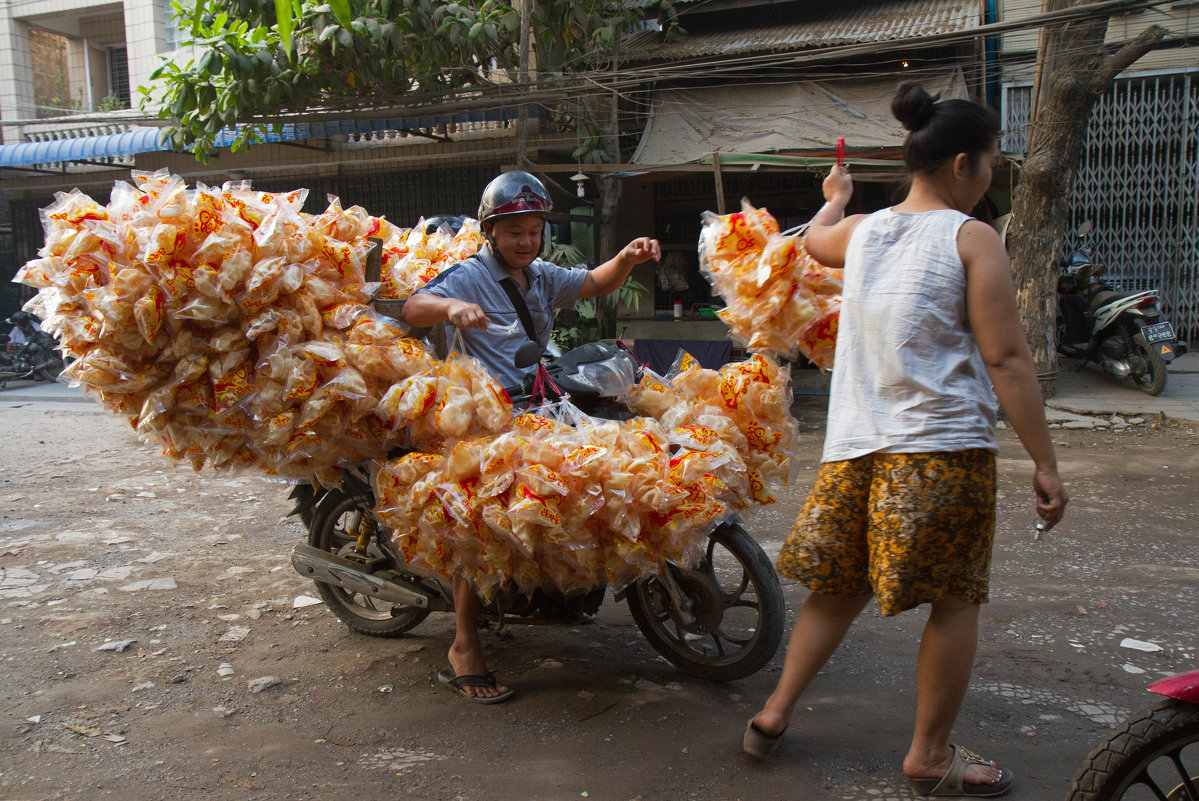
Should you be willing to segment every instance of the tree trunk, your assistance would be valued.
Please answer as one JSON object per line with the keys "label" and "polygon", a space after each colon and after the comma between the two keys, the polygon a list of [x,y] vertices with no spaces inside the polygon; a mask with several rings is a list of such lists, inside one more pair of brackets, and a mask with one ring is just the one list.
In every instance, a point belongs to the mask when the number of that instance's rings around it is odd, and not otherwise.
{"label": "tree trunk", "polygon": [[[618,240],[615,221],[621,198],[622,184],[620,179],[606,174],[598,182],[600,198],[600,211],[598,222],[600,226],[599,252],[596,256],[598,264],[614,258],[623,246]],[[614,92],[610,97],[603,125],[604,139],[609,163],[616,164],[622,163],[619,143],[618,96]],[[598,298],[596,305],[598,336],[607,340],[616,336],[616,307],[610,295]]]}
{"label": "tree trunk", "polygon": [[1080,162],[1091,110],[1099,96],[1110,89],[1117,75],[1162,41],[1166,31],[1155,24],[1112,56],[1103,49],[1108,19],[1101,17],[1068,23],[1052,33],[1052,52],[1071,55],[1047,66],[1042,89],[1044,101],[1029,132],[1027,153],[1014,195],[1011,222],[1007,236],[1019,310],[1045,398],[1056,392],[1056,312],[1057,252],[1063,240],[1074,178]]}
{"label": "tree trunk", "polygon": [[[598,185],[601,201],[601,212],[599,216],[600,232],[600,247],[597,256],[597,263],[602,263],[614,257],[624,245],[618,241],[614,219],[620,203],[622,185],[620,179],[606,175],[598,180]],[[605,296],[597,299],[596,305],[598,334],[600,338],[614,338],[616,334],[616,308],[611,296]]]}

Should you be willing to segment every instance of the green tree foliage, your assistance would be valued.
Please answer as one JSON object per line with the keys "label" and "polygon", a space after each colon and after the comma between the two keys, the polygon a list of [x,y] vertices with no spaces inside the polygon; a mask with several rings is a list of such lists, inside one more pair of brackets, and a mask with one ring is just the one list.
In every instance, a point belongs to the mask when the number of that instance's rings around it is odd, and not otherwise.
{"label": "green tree foliage", "polygon": [[[157,106],[160,116],[172,120],[169,134],[176,149],[191,148],[198,159],[206,161],[214,151],[214,139],[222,129],[237,126],[234,149],[265,138],[272,115],[321,108],[381,105],[406,95],[432,100],[515,81],[519,64],[520,11],[511,5],[485,0],[439,3],[428,0],[339,0],[319,3],[308,0],[196,0],[193,9],[171,4],[197,51],[197,58],[182,65],[167,60],[152,74],[158,89],[143,89],[142,107]],[[532,42],[542,83],[565,72],[599,66],[609,59],[619,36],[643,19],[640,10],[617,0],[535,0],[531,10]],[[672,0],[666,0],[659,13],[669,32],[678,30]]]}

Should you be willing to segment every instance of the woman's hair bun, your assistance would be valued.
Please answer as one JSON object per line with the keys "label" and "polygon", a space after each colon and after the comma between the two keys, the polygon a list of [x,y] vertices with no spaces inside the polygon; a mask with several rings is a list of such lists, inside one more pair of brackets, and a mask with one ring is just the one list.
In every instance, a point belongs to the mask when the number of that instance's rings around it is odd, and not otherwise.
{"label": "woman's hair bun", "polygon": [[918,82],[909,80],[901,83],[898,88],[891,104],[891,110],[896,119],[900,121],[904,128],[909,131],[918,131],[927,123],[933,114],[935,99]]}

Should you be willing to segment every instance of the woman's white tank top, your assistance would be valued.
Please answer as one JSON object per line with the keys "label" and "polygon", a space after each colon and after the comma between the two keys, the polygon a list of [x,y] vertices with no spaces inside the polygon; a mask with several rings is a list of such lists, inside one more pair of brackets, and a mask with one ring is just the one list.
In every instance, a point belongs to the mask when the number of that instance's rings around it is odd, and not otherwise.
{"label": "woman's white tank top", "polygon": [[856,227],[846,251],[843,295],[830,392],[829,412],[822,462],[846,460],[874,452],[905,453],[944,452],[981,448],[996,451],[996,401],[966,315],[966,273],[958,251],[957,235],[969,216],[950,209],[908,214],[885,209],[869,216]]}

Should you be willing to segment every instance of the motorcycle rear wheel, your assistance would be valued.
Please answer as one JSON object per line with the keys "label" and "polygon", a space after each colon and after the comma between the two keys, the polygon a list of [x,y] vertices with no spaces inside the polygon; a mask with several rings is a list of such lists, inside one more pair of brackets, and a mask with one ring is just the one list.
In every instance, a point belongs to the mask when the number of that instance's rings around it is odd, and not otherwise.
{"label": "motorcycle rear wheel", "polygon": [[1067,801],[1139,801],[1143,799],[1160,799],[1164,801],[1194,801],[1199,798],[1199,706],[1167,697],[1149,711],[1128,721],[1113,732],[1088,755],[1073,783]]}
{"label": "motorcycle rear wheel", "polygon": [[1147,366],[1146,372],[1140,376],[1135,376],[1134,381],[1139,389],[1152,396],[1157,396],[1164,390],[1167,378],[1167,372],[1166,365],[1157,351],[1139,332],[1133,338],[1134,345],[1146,362]]}
{"label": "motorcycle rear wheel", "polygon": [[57,360],[38,369],[38,375],[43,379],[51,382],[56,381],[63,368],[62,360]]}
{"label": "motorcycle rear wheel", "polygon": [[[394,637],[402,635],[422,622],[429,614],[428,610],[390,603],[323,582],[314,582],[320,597],[337,618],[353,631],[376,637]],[[359,500],[339,490],[330,490],[322,497],[315,510],[309,530],[309,544],[328,552],[343,555],[355,547],[357,539],[353,533],[361,519],[359,515],[372,513],[363,509]]]}
{"label": "motorcycle rear wheel", "polygon": [[628,591],[627,602],[634,621],[654,648],[684,672],[706,680],[729,681],[746,677],[760,670],[776,653],[784,628],[785,602],[777,573],[759,544],[737,523],[725,523],[712,533],[704,559],[691,570],[668,565],[673,577],[692,606],[693,621],[685,622],[662,581],[656,577],[634,584]]}

